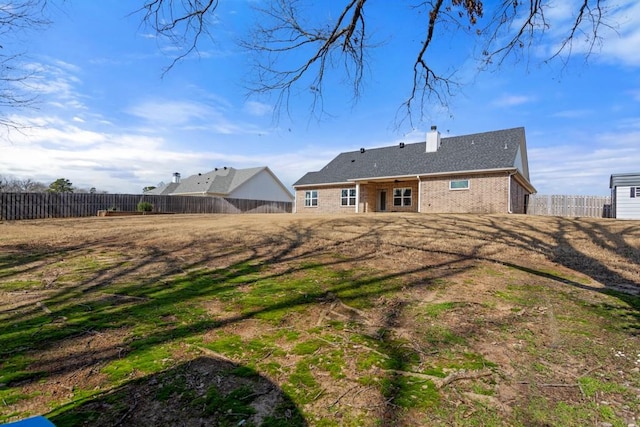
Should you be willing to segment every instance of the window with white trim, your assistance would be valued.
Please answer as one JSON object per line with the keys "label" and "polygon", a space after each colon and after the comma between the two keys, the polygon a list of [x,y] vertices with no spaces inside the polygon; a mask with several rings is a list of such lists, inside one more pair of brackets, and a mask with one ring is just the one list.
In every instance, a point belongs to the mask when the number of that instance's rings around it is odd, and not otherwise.
{"label": "window with white trim", "polygon": [[633,198],[640,198],[640,187],[630,187],[630,197]]}
{"label": "window with white trim", "polygon": [[356,204],[356,189],[354,188],[350,188],[346,189],[342,189],[341,192],[341,206],[355,206]]}
{"label": "window with white trim", "polygon": [[450,180],[449,185],[449,189],[452,190],[462,190],[469,189],[469,180]]}
{"label": "window with white trim", "polygon": [[412,188],[393,188],[393,205],[396,207],[407,207],[412,205]]}
{"label": "window with white trim", "polygon": [[317,207],[318,205],[318,193],[315,189],[310,191],[306,191],[305,194],[305,207]]}

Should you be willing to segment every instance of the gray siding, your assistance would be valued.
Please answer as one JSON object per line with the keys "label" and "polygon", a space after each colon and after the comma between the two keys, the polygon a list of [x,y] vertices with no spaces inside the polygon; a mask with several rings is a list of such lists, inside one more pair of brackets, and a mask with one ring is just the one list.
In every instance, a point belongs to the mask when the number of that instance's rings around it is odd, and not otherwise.
{"label": "gray siding", "polygon": [[242,199],[269,200],[283,202],[293,202],[293,196],[265,169],[249,179],[228,195],[230,197]]}

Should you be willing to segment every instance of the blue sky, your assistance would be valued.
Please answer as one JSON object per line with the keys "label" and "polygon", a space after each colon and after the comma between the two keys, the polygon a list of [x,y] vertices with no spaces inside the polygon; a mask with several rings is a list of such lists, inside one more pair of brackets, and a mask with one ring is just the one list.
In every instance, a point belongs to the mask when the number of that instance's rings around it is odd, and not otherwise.
{"label": "blue sky", "polygon": [[498,70],[476,74],[470,45],[444,32],[428,57],[439,70],[454,70],[462,86],[455,91],[446,110],[435,102],[425,105],[425,119],[397,124],[397,111],[410,92],[411,68],[424,27],[407,2],[371,2],[366,11],[367,29],[379,45],[370,56],[363,93],[357,103],[339,77],[329,79],[325,87],[325,115],[319,120],[310,113],[311,91],[300,86],[294,94],[288,114],[281,114],[277,122],[273,116],[274,97],[250,97],[244,87],[251,76],[250,56],[234,44],[251,26],[250,0],[222,0],[217,12],[216,43],[203,42],[197,55],[191,56],[162,76],[177,52],[141,24],[141,15],[131,14],[139,2],[114,0],[90,1],[74,0],[48,10],[52,26],[22,37],[23,66],[35,74],[29,87],[39,94],[37,109],[4,110],[12,119],[31,125],[20,132],[3,130],[0,146],[0,176],[31,179],[48,184],[58,178],[68,178],[77,188],[95,188],[113,193],[140,193],[143,187],[169,181],[174,171],[186,176],[224,166],[241,168],[268,165],[287,187],[308,171],[317,170],[342,151],[422,141],[431,125],[437,125],[444,137],[523,126],[526,130],[531,180],[539,194],[569,194],[608,195],[608,177],[613,173],[640,172],[640,4],[633,0],[608,1],[615,6],[608,19],[616,22],[614,30],[602,29],[603,44],[585,61],[579,44],[574,46],[574,55],[565,62],[543,63],[559,39],[553,39],[570,21],[571,1],[559,1],[547,16],[552,24],[546,44],[536,46],[527,60],[506,63]]}

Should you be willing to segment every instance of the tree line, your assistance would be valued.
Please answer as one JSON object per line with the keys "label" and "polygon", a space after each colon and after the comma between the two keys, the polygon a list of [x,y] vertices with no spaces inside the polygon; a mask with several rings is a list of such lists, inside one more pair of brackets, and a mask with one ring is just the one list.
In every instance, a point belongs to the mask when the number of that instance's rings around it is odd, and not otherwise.
{"label": "tree line", "polygon": [[29,178],[25,179],[22,179],[10,177],[4,177],[0,175],[0,192],[33,193],[99,193],[106,194],[106,191],[99,191],[94,187],[87,189],[75,187],[69,179],[63,178],[59,178],[47,185],[41,182],[36,181]]}

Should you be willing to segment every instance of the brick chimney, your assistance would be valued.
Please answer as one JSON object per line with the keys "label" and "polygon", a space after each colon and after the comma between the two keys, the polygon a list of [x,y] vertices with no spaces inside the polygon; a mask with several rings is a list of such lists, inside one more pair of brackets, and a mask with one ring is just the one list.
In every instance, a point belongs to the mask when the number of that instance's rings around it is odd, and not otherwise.
{"label": "brick chimney", "polygon": [[440,132],[436,130],[438,129],[436,125],[431,126],[431,131],[427,132],[426,139],[426,152],[435,152],[439,149],[441,142]]}

